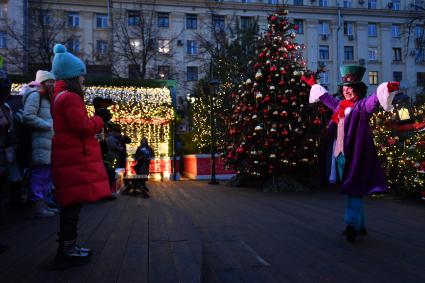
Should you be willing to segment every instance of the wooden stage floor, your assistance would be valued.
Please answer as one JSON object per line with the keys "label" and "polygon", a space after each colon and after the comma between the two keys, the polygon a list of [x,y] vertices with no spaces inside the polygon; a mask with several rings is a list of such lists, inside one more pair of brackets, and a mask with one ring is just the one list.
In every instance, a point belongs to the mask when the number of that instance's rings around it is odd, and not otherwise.
{"label": "wooden stage floor", "polygon": [[9,250],[0,256],[0,282],[186,282],[387,282],[425,282],[425,203],[413,203],[386,198],[366,200],[366,218],[369,235],[362,237],[354,244],[347,243],[341,233],[344,228],[343,220],[344,198],[335,192],[287,193],[263,193],[248,189],[209,185],[205,182],[183,181],[148,182],[151,189],[151,199],[145,199],[125,195],[114,201],[105,201],[85,206],[81,214],[79,243],[94,249],[95,253],[90,264],[80,267],[61,269],[54,263],[57,241],[58,217],[50,219],[26,219],[18,212],[8,214],[0,227],[0,243],[8,243]]}

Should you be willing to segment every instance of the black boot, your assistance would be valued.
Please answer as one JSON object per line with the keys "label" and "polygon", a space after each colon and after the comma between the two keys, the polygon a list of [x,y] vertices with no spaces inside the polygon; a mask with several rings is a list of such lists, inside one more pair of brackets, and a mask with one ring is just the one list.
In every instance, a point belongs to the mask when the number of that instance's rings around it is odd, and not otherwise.
{"label": "black boot", "polygon": [[60,243],[56,257],[56,261],[61,262],[65,262],[71,264],[72,266],[76,266],[83,265],[89,263],[91,256],[91,254],[81,251],[78,247],[77,249],[76,241],[74,240],[72,241],[64,241]]}
{"label": "black boot", "polygon": [[345,230],[344,232],[347,241],[353,243],[355,240],[357,233],[357,232],[354,226],[352,225],[347,225]]}
{"label": "black boot", "polygon": [[6,245],[0,244],[0,254],[4,253],[8,248],[8,246]]}

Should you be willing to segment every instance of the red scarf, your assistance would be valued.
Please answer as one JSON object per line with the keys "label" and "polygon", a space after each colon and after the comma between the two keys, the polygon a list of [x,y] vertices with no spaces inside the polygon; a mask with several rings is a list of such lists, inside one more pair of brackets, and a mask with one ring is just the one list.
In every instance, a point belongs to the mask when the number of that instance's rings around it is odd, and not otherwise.
{"label": "red scarf", "polygon": [[357,99],[357,98],[352,99],[354,100],[344,100],[339,103],[339,107],[338,108],[333,114],[331,120],[337,124],[338,124],[339,120],[345,117],[345,109],[351,107],[353,107],[354,104]]}

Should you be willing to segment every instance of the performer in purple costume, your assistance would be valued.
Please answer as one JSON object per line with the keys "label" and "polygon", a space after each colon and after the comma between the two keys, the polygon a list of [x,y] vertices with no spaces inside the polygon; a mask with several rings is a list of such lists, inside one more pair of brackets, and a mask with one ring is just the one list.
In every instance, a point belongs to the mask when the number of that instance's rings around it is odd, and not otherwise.
{"label": "performer in purple costume", "polygon": [[373,139],[369,121],[374,112],[380,104],[387,112],[393,109],[391,103],[398,90],[398,84],[385,82],[378,86],[377,91],[371,95],[366,97],[368,87],[361,81],[365,71],[365,67],[354,65],[347,65],[340,68],[341,76],[343,81],[340,85],[345,100],[341,101],[328,93],[326,89],[318,84],[314,84],[311,78],[304,80],[312,86],[310,93],[309,102],[314,103],[320,101],[333,111],[332,119],[329,124],[326,163],[328,168],[325,168],[327,177],[331,183],[339,183],[342,194],[346,195],[346,204],[344,221],[347,226],[343,233],[349,242],[353,242],[358,234],[367,235],[364,219],[363,203],[362,196],[383,193],[387,191],[384,174],[379,162]]}

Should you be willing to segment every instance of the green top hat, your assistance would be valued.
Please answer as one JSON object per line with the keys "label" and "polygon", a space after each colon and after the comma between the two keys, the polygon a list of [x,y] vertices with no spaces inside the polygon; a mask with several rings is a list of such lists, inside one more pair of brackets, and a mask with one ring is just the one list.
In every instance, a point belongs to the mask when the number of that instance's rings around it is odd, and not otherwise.
{"label": "green top hat", "polygon": [[362,79],[366,70],[363,66],[357,65],[346,65],[340,67],[340,72],[342,79],[342,83],[337,84],[340,86],[347,86],[354,85],[362,83]]}

